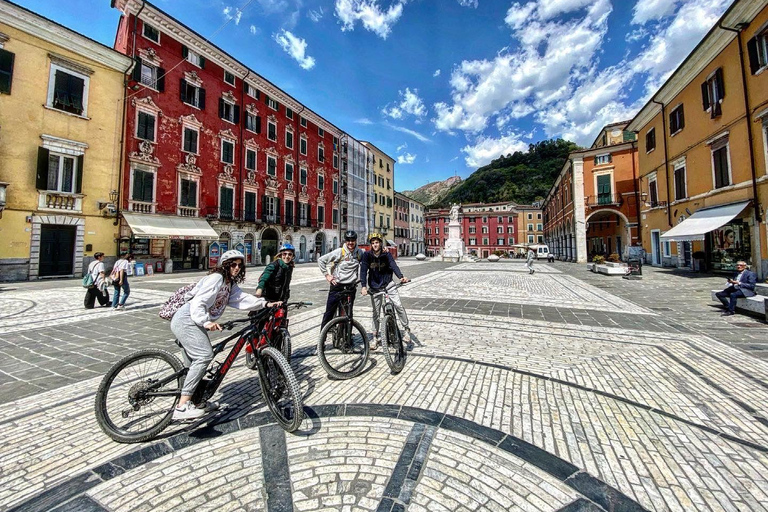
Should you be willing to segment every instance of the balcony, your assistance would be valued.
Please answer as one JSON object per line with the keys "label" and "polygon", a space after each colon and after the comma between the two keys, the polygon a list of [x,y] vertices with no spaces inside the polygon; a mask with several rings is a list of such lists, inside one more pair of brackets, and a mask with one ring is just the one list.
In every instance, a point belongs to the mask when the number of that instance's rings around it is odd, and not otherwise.
{"label": "balcony", "polygon": [[39,194],[38,209],[43,210],[59,210],[82,213],[82,202],[83,194],[64,193],[55,191],[41,191]]}
{"label": "balcony", "polygon": [[595,196],[589,196],[585,198],[586,205],[591,208],[596,208],[606,206],[612,206],[616,207],[620,206],[623,202],[623,198],[621,194],[600,194]]}
{"label": "balcony", "polygon": [[197,217],[199,211],[197,207],[183,206],[179,206],[177,209],[177,215],[183,217]]}
{"label": "balcony", "polygon": [[248,222],[257,223],[261,222],[254,210],[241,210],[213,207],[201,209],[202,214],[208,221],[227,221]]}
{"label": "balcony", "polygon": [[130,212],[137,213],[151,214],[155,212],[155,203],[153,202],[133,201],[129,201],[129,206],[128,208]]}

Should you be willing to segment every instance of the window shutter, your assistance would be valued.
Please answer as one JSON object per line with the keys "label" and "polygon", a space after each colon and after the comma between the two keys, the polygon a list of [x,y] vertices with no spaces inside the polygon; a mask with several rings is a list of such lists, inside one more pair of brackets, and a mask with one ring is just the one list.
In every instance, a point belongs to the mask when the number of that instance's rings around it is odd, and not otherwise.
{"label": "window shutter", "polygon": [[682,105],[679,109],[679,119],[678,128],[682,130],[685,126],[684,109]]}
{"label": "window shutter", "polygon": [[182,45],[182,56],[185,60],[188,56],[188,48],[184,45]]}
{"label": "window shutter", "polygon": [[295,224],[299,225],[301,217],[300,214],[301,203],[297,202],[296,201],[295,208]]}
{"label": "window shutter", "polygon": [[158,68],[157,71],[157,78],[156,87],[159,92],[164,92],[165,82],[165,70],[162,68]]}
{"label": "window shutter", "polygon": [[718,99],[721,100],[725,97],[725,88],[724,83],[723,72],[722,68],[718,68],[715,73],[715,79],[717,87],[718,93]]}
{"label": "window shutter", "polygon": [[245,81],[243,81],[243,92],[247,94],[248,92],[248,83]]}
{"label": "window shutter", "polygon": [[224,117],[224,102],[223,98],[219,98],[219,117],[223,119]]}
{"label": "window shutter", "polygon": [[142,62],[140,57],[134,57],[135,63],[134,67],[132,71],[132,79],[137,82],[141,82],[141,72]]}
{"label": "window shutter", "polygon": [[269,97],[265,92],[264,96],[264,100],[265,104],[269,105]]}
{"label": "window shutter", "polygon": [[13,53],[6,50],[0,49],[0,93],[10,94],[11,92],[12,79],[15,55]]}
{"label": "window shutter", "polygon": [[236,124],[239,124],[240,120],[240,108],[238,105],[234,105],[234,118],[233,122]]}
{"label": "window shutter", "polygon": [[148,139],[154,142],[155,140],[154,136],[155,126],[155,117],[150,115],[145,116],[147,120],[145,129],[147,130],[146,134]]}
{"label": "window shutter", "polygon": [[705,111],[710,107],[709,90],[708,82],[706,81],[701,84],[702,101],[703,109]]}
{"label": "window shutter", "polygon": [[255,132],[258,134],[262,133],[261,132],[261,118],[260,116],[256,116],[256,121]]}
{"label": "window shutter", "polygon": [[262,207],[262,216],[266,216],[268,212],[267,209],[266,199],[267,197],[268,196],[264,195],[263,194],[261,203]]}
{"label": "window shutter", "polygon": [[142,200],[150,203],[153,199],[153,189],[154,175],[153,173],[145,172],[144,175],[143,189],[143,193]]}
{"label": "window shutter", "polygon": [[138,118],[136,134],[138,138],[146,138],[147,129],[146,126],[146,121],[148,116],[146,114],[142,115],[144,113],[139,111],[137,118]]}
{"label": "window shutter", "polygon": [[189,188],[190,180],[182,180],[181,182],[180,201],[180,205],[184,206],[188,206],[189,192]]}
{"label": "window shutter", "polygon": [[187,85],[186,80],[182,78],[181,80],[180,78],[180,100],[183,102],[187,102],[187,97],[186,93],[187,89]]}
{"label": "window shutter", "polygon": [[760,69],[760,65],[759,61],[757,43],[757,37],[754,37],[747,42],[747,47],[750,64],[750,70],[753,75]]}
{"label": "window shutter", "polygon": [[201,88],[199,90],[199,104],[197,105],[201,110],[205,110],[205,97],[206,99],[205,93],[205,89]]}
{"label": "window shutter", "polygon": [[200,67],[203,69],[205,69],[205,58],[202,56],[200,56],[199,59],[200,63]]}
{"label": "window shutter", "polygon": [[260,97],[261,94],[259,90],[256,90],[256,98],[257,100],[261,98]]}
{"label": "window shutter", "polygon": [[38,147],[38,156],[36,180],[36,188],[40,190],[48,190],[48,168],[49,150],[43,147]]}
{"label": "window shutter", "polygon": [[279,198],[275,198],[275,214],[278,218],[279,220],[280,216],[280,200]]}

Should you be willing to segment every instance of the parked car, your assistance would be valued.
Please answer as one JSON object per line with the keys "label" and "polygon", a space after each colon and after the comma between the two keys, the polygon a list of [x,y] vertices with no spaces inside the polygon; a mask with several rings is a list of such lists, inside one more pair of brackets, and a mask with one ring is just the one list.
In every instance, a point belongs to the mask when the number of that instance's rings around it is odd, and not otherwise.
{"label": "parked car", "polygon": [[528,245],[526,249],[531,249],[535,251],[536,255],[536,259],[548,259],[549,255],[549,250],[547,244],[535,244],[533,245]]}

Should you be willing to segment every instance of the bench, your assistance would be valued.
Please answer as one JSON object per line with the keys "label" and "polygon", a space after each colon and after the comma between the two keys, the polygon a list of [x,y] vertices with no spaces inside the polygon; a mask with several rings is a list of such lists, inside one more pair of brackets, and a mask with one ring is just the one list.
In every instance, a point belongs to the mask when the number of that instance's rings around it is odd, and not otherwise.
{"label": "bench", "polygon": [[[755,314],[761,316],[768,322],[768,284],[758,283],[756,286],[755,291],[756,295],[752,297],[741,298],[737,299],[737,303],[736,307],[737,311],[745,312]],[[722,291],[723,290],[711,290],[711,297],[713,301],[720,302],[715,293]]]}

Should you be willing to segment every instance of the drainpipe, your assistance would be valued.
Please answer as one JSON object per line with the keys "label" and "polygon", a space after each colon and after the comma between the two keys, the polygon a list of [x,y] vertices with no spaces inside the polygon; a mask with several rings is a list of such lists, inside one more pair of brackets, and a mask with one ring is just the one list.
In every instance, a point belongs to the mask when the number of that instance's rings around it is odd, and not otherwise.
{"label": "drainpipe", "polygon": [[[736,33],[739,51],[739,58],[742,82],[744,104],[746,120],[748,143],[750,158],[754,218],[756,226],[753,247],[755,247],[757,257],[755,263],[762,260],[762,251],[760,245],[760,225],[762,218],[758,194],[755,158],[753,143],[751,111],[748,92],[748,86],[744,61],[744,55],[742,43],[742,32],[749,24],[744,22],[737,24],[735,28],[725,27],[721,22],[717,25],[724,30]],[[762,279],[762,264],[757,269],[758,276]]]}
{"label": "drainpipe", "polygon": [[661,106],[663,129],[662,137],[664,144],[664,158],[665,176],[666,186],[667,208],[668,226],[672,228],[671,211],[671,202],[670,187],[668,157],[668,148],[666,138],[667,129],[666,124],[666,119],[665,106],[663,103],[659,102],[652,98],[651,102]]}

